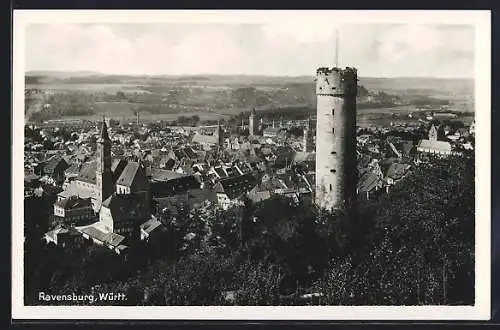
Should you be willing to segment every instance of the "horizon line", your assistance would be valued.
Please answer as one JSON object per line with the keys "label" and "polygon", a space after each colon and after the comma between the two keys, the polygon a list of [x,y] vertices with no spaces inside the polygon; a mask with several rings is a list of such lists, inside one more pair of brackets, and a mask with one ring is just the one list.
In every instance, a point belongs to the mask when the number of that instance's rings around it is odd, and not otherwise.
{"label": "horizon line", "polygon": [[[43,70],[35,69],[37,70],[26,70],[24,74],[25,76],[30,74],[39,73],[53,73],[76,74],[86,73],[86,77],[95,77],[96,75],[107,76],[120,76],[143,77],[183,77],[210,76],[233,77],[237,76],[260,77],[291,78],[312,77],[316,74],[307,74],[289,75],[283,74],[279,75],[269,74],[232,73],[227,74],[209,73],[176,74],[162,73],[151,74],[145,73],[107,73],[90,70]],[[456,76],[452,77],[440,76],[377,76],[373,75],[363,76],[359,75],[359,78],[393,79],[467,79],[474,80],[475,76]]]}

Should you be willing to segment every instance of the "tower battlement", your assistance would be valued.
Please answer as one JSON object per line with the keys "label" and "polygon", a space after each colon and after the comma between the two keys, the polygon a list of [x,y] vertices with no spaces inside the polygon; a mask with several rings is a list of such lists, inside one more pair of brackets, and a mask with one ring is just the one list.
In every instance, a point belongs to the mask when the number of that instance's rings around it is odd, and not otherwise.
{"label": "tower battlement", "polygon": [[357,95],[357,70],[354,68],[347,67],[343,69],[335,67],[333,68],[322,67],[317,69],[316,74],[316,95],[323,95],[337,96],[348,95]]}

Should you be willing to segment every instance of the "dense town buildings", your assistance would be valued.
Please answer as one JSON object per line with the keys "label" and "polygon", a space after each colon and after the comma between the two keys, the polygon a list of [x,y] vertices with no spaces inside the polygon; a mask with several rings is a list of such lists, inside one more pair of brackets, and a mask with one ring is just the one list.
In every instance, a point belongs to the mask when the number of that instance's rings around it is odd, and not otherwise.
{"label": "dense town buildings", "polygon": [[279,194],[295,201],[315,195],[319,207],[336,208],[348,199],[373,199],[379,194],[389,193],[393,185],[402,184],[415,167],[433,157],[445,157],[474,149],[474,125],[451,127],[432,118],[413,125],[403,123],[356,127],[355,69],[318,71],[317,91],[318,105],[316,118],[306,117],[300,120],[266,120],[254,108],[249,112],[247,133],[237,131],[224,121],[215,126],[199,127],[168,126],[164,123],[119,123],[105,120],[90,124],[86,122],[25,127],[25,203],[41,199],[48,204],[48,230],[44,237],[47,242],[68,245],[84,239],[107,247],[122,254],[133,241],[151,239],[153,232],[160,230],[183,209],[189,211],[215,209],[226,211],[249,200],[256,204]]}

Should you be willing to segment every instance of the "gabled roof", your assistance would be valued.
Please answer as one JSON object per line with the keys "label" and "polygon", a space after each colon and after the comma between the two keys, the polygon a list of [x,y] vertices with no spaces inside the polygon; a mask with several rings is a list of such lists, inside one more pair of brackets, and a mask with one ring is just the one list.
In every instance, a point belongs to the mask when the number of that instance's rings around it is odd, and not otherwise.
{"label": "gabled roof", "polygon": [[404,155],[408,155],[412,150],[414,147],[414,145],[412,141],[404,141],[402,144],[402,150]]}
{"label": "gabled roof", "polygon": [[406,172],[410,166],[411,165],[396,163],[392,163],[388,168],[386,172],[386,177],[394,179],[398,179],[402,177]]}
{"label": "gabled roof", "polygon": [[216,201],[217,199],[215,194],[212,190],[206,189],[190,189],[187,193],[187,201],[190,208],[194,208],[201,204],[202,202],[207,201]]}
{"label": "gabled roof", "polygon": [[183,174],[173,171],[163,169],[155,168],[151,168],[149,172],[149,176],[150,175],[152,180],[159,181],[166,181],[179,178],[186,176],[187,175]]}
{"label": "gabled roof", "polygon": [[55,229],[44,234],[47,236],[53,239],[55,239],[57,235],[61,235],[68,234],[66,235],[77,236],[82,234],[74,228],[73,227],[67,228],[59,227]]}
{"label": "gabled roof", "polygon": [[[81,167],[80,171],[78,175],[77,180],[93,184],[96,184],[96,180],[97,160],[94,160],[84,163]],[[111,166],[112,176],[113,174],[113,180],[115,180],[121,175],[123,170],[126,166],[128,162],[122,159],[113,159]]]}
{"label": "gabled roof", "polygon": [[80,166],[77,164],[73,164],[65,170],[65,174],[67,175],[74,174],[78,175],[80,172]]}
{"label": "gabled roof", "polygon": [[270,135],[277,135],[281,129],[281,128],[266,127],[268,128],[264,129],[263,134]]}
{"label": "gabled roof", "polygon": [[97,164],[95,160],[94,161],[88,162],[83,164],[80,170],[80,172],[77,178],[77,180],[93,184],[97,183],[96,182],[96,172]]}
{"label": "gabled roof", "polygon": [[449,142],[445,141],[424,140],[423,140],[421,140],[418,146],[420,148],[428,149],[433,150],[439,152],[446,152],[450,153],[451,151],[451,145]]}
{"label": "gabled roof", "polygon": [[289,172],[287,173],[275,175],[282,182],[283,182],[286,187],[287,188],[292,189],[297,188],[302,185],[303,182],[301,178],[293,173]]}
{"label": "gabled roof", "polygon": [[188,158],[193,159],[197,159],[198,157],[197,153],[191,148],[190,147],[186,147],[185,146],[184,151]]}
{"label": "gabled roof", "polygon": [[183,149],[181,148],[177,148],[179,149],[175,149],[174,148],[173,153],[178,160],[180,160],[187,156]]}
{"label": "gabled roof", "polygon": [[110,233],[104,232],[95,227],[91,225],[78,229],[76,229],[83,233],[107,245],[109,245],[113,247],[117,247],[124,241],[125,237],[121,235],[114,233]]}
{"label": "gabled roof", "polygon": [[262,191],[250,191],[247,195],[249,198],[253,203],[257,203],[264,200],[271,198],[271,194],[270,191],[266,190]]}
{"label": "gabled roof", "polygon": [[126,166],[123,170],[120,176],[116,182],[117,185],[123,185],[121,186],[131,187],[134,183],[138,184],[140,188],[144,188],[147,183],[146,172],[144,166],[138,162],[128,162]]}
{"label": "gabled roof", "polygon": [[171,179],[167,181],[156,181],[151,184],[151,194],[156,197],[177,194],[185,191],[191,189],[199,188],[200,184],[196,177],[192,175],[184,175],[179,177]]}
{"label": "gabled roof", "polygon": [[24,176],[24,180],[25,182],[29,182],[34,181],[40,179],[40,176],[37,175],[32,173],[25,173]]}
{"label": "gabled roof", "polygon": [[178,215],[180,210],[187,207],[187,197],[184,193],[179,195],[171,196],[167,197],[155,198],[153,199],[155,203],[157,208],[160,212],[164,209],[167,209],[170,215],[174,216]]}
{"label": "gabled roof", "polygon": [[133,193],[131,194],[114,194],[106,199],[102,204],[102,207],[108,208],[111,212],[112,217],[116,220],[129,219],[149,219],[150,217],[149,206],[148,208],[146,196],[144,193]]}
{"label": "gabled roof", "polygon": [[358,187],[359,191],[364,192],[369,192],[376,188],[378,185],[379,187],[383,184],[381,178],[374,173],[372,172],[367,172],[359,179],[358,183]]}
{"label": "gabled roof", "polygon": [[240,175],[240,173],[236,167],[234,166],[228,166],[224,168],[226,169],[225,170],[228,175],[229,176]]}
{"label": "gabled roof", "polygon": [[286,188],[286,184],[275,177],[272,178],[264,182],[259,185],[259,190],[261,191],[270,190],[272,191],[278,189],[284,189]]}
{"label": "gabled roof", "polygon": [[251,174],[245,174],[243,175],[226,178],[219,181],[213,189],[218,193],[225,193],[230,199],[234,199],[239,197],[249,191],[257,185],[257,178]]}
{"label": "gabled roof", "polygon": [[114,182],[115,181],[119,178],[122,172],[125,168],[127,164],[127,161],[123,159],[120,159],[116,158],[118,159],[113,159],[111,166],[111,169]]}
{"label": "gabled roof", "polygon": [[62,157],[58,156],[53,156],[52,158],[48,160],[43,169],[43,172],[46,173],[53,173],[57,166],[62,166],[64,170],[69,167],[68,163]]}
{"label": "gabled roof", "polygon": [[90,198],[94,199],[98,196],[96,196],[96,192],[94,189],[78,185],[75,181],[71,181],[65,188],[64,191],[61,192],[57,195],[60,197],[65,198],[73,196],[77,196],[84,199],[86,198]]}
{"label": "gabled roof", "polygon": [[92,205],[91,198],[81,198],[77,196],[73,196],[60,200],[55,203],[55,205],[64,209],[67,210],[85,207],[92,207]]}
{"label": "gabled roof", "polygon": [[196,132],[193,136],[191,141],[192,143],[196,143],[208,145],[217,145],[219,142],[219,137],[216,135],[203,135]]}
{"label": "gabled roof", "polygon": [[214,166],[214,171],[217,173],[220,178],[224,178],[228,176],[222,167],[223,166],[216,166],[215,168]]}
{"label": "gabled roof", "polygon": [[164,167],[165,169],[169,170],[173,169],[176,163],[176,160],[172,159],[174,158],[170,158],[165,162]]}
{"label": "gabled roof", "polygon": [[215,202],[217,199],[215,192],[211,190],[207,189],[189,189],[186,193],[182,193],[167,197],[158,198],[154,198],[158,205],[160,209],[166,208],[174,215],[176,215],[181,207],[187,207],[190,209],[196,208],[206,201]]}
{"label": "gabled roof", "polygon": [[311,187],[315,187],[316,177],[314,172],[310,173],[308,173],[304,175],[305,178],[311,186]]}
{"label": "gabled roof", "polygon": [[158,220],[154,218],[153,218],[151,219],[150,219],[140,225],[141,230],[142,230],[148,234],[149,234],[162,225],[162,223]]}

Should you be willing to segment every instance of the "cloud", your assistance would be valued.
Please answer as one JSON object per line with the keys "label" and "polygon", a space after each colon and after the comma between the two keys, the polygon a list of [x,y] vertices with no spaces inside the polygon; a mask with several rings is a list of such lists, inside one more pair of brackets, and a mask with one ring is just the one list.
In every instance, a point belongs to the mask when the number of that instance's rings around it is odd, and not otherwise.
{"label": "cloud", "polygon": [[288,42],[311,43],[317,43],[326,42],[332,39],[335,35],[336,31],[340,26],[329,21],[319,20],[314,20],[310,18],[300,20],[300,22],[282,21],[283,22],[265,24],[262,28],[264,36],[271,42],[279,42],[280,40],[284,40]]}
{"label": "cloud", "polygon": [[228,74],[311,75],[319,65],[334,65],[336,29],[339,36],[339,65],[357,67],[361,76],[473,76],[474,30],[467,26],[380,24],[360,24],[336,25],[330,21],[292,20],[261,25],[223,24],[69,24],[41,24],[28,26],[26,41],[26,66],[28,70],[89,70],[107,73],[140,74],[201,74],[205,73]]}

